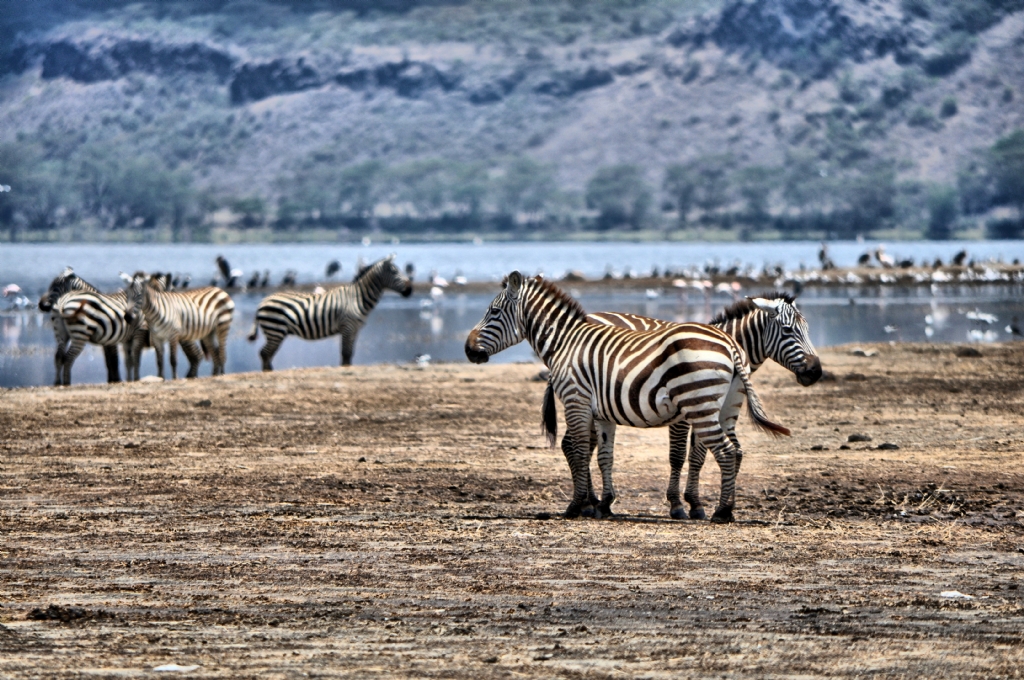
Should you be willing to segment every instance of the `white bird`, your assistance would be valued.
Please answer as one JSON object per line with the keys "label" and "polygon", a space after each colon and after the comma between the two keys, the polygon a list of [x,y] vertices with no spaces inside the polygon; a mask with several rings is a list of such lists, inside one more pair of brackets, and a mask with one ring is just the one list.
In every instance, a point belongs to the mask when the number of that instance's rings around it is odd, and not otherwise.
{"label": "white bird", "polygon": [[467,285],[468,281],[467,277],[460,275],[456,275],[453,280],[455,284],[459,286],[463,286]]}
{"label": "white bird", "polygon": [[899,331],[899,327],[892,325],[886,325],[883,330],[888,334],[891,334]]}
{"label": "white bird", "polygon": [[326,289],[319,285],[317,285],[314,289],[313,291],[314,295],[321,295],[325,293]]}
{"label": "white bird", "polygon": [[992,314],[984,313],[977,309],[966,313],[967,319],[986,324],[991,324],[998,321],[998,317]]}
{"label": "white bird", "polygon": [[660,297],[660,291],[655,289],[647,288],[645,294],[647,299],[655,299]]}
{"label": "white bird", "polygon": [[435,299],[441,298],[445,294],[442,288],[435,285],[431,287],[430,292],[431,297]]}
{"label": "white bird", "polygon": [[3,297],[7,297],[22,292],[22,289],[17,284],[11,283],[3,288]]}
{"label": "white bird", "polygon": [[884,245],[879,245],[874,254],[879,264],[886,268],[894,267],[895,263],[895,259],[892,256],[885,253],[884,250]]}
{"label": "white bird", "polygon": [[431,282],[433,286],[443,288],[449,286],[448,281],[435,272],[431,276]]}
{"label": "white bird", "polygon": [[415,356],[415,362],[418,366],[422,367],[429,366],[432,357],[428,354],[420,354]]}

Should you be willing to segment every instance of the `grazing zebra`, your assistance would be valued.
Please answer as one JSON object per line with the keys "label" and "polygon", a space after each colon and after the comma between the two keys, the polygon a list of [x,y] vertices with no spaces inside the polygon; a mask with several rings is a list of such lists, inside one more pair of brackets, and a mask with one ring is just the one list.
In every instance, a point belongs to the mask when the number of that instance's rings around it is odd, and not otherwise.
{"label": "grazing zebra", "polygon": [[[752,374],[769,358],[793,372],[802,386],[810,386],[819,380],[822,374],[820,360],[815,353],[806,320],[794,305],[795,298],[784,292],[774,292],[760,297],[743,300],[729,307],[711,321],[711,325],[721,329],[731,335],[747,354]],[[699,498],[699,475],[708,451],[690,432],[688,423],[682,422],[670,426],[670,456],[671,474],[666,495],[671,507],[670,514],[674,519],[704,519],[706,515]],[[642,331],[670,328],[674,323],[631,314],[606,312],[587,315],[588,321]],[[549,382],[544,399],[544,427],[551,443],[555,441],[557,424],[552,388]],[[735,424],[742,406],[742,395],[727,405],[724,420],[728,436],[736,444]],[[690,440],[688,478],[684,497],[690,508],[689,515],[683,506],[679,494],[680,473],[687,454],[687,440]],[[737,470],[742,461],[738,455]]]}
{"label": "grazing zebra", "polygon": [[412,281],[402,274],[394,263],[394,254],[361,269],[352,283],[310,293],[293,291],[276,293],[265,298],[260,302],[252,329],[248,337],[249,341],[255,341],[261,328],[267,341],[260,351],[263,371],[272,371],[272,359],[286,335],[292,334],[307,340],[317,340],[341,333],[341,365],[350,366],[357,336],[367,317],[377,304],[385,289],[390,289],[407,298],[412,292]]}
{"label": "grazing zebra", "polygon": [[774,434],[790,434],[786,428],[769,421],[751,384],[743,350],[724,331],[701,324],[677,324],[667,329],[642,332],[589,322],[579,303],[541,277],[525,279],[516,270],[510,274],[482,320],[470,331],[465,347],[467,358],[474,363],[485,363],[491,355],[526,339],[549,368],[553,390],[562,402],[566,420],[568,444],[562,440],[574,481],[573,497],[565,516],[576,517],[587,508],[592,428],[598,433],[598,461],[604,484],[602,499],[594,514],[608,513],[615,496],[612,473],[615,426],[658,427],[687,421],[700,440],[713,452],[721,470],[721,495],[712,521],[732,522],[735,499],[735,466],[738,449],[723,430],[723,408],[741,388],[746,390],[748,412],[756,425]]}
{"label": "grazing zebra", "polygon": [[[163,343],[167,342],[173,380],[177,378],[177,347],[180,342],[190,365],[186,378],[196,378],[204,351],[213,357],[213,375],[224,374],[226,359],[226,342],[234,310],[234,303],[229,295],[219,288],[209,287],[180,291],[164,291],[158,276],[148,277],[142,272],[136,272],[131,283],[130,309],[138,309],[147,322],[151,342],[156,352],[158,376],[164,378]],[[196,340],[202,343],[203,352],[195,345]]]}

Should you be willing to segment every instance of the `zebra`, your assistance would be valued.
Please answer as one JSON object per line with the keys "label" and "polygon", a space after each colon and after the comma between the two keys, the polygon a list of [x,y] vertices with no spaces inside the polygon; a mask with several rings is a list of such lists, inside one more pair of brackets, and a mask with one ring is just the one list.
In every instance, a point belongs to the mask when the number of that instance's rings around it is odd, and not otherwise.
{"label": "zebra", "polygon": [[[63,385],[65,358],[70,337],[63,319],[57,308],[57,302],[62,295],[77,291],[99,294],[99,290],[76,275],[71,267],[66,267],[59,275],[52,280],[47,290],[41,297],[38,303],[40,311],[50,313],[56,342],[55,363],[55,385]],[[103,346],[104,356],[107,372],[107,383],[121,382],[116,344]]]}
{"label": "zebra", "polygon": [[[770,358],[793,372],[802,386],[809,386],[818,381],[822,374],[821,363],[810,340],[807,321],[795,306],[795,296],[777,291],[737,302],[712,319],[710,324],[730,334],[747,354],[751,374]],[[675,519],[705,519],[706,515],[699,498],[699,475],[708,451],[690,431],[688,423],[682,422],[670,426],[670,479],[666,496],[670,505],[670,516]],[[666,329],[675,324],[663,320],[625,313],[604,312],[588,314],[587,321],[641,331]],[[557,423],[553,393],[550,380],[544,396],[543,428],[553,446],[557,434]],[[735,426],[742,404],[741,398],[726,405],[727,413],[724,420],[728,436],[736,443]],[[687,440],[690,440],[688,477],[684,498],[691,508],[688,514],[680,501],[679,484],[682,466],[687,456]],[[591,489],[589,496],[592,500],[596,497]],[[738,455],[737,470],[742,461]]]}
{"label": "zebra", "polygon": [[[164,379],[163,342],[168,344],[172,378],[177,379],[177,347],[180,343],[190,364],[186,378],[196,378],[203,354],[213,355],[213,375],[224,374],[226,359],[226,342],[234,312],[234,302],[226,292],[217,287],[207,287],[182,291],[164,291],[158,275],[148,278],[144,272],[138,272],[133,276],[130,289],[129,310],[138,309],[148,325],[151,343],[156,353],[158,376]],[[196,340],[202,343],[202,351],[195,345]]]}
{"label": "zebra", "polygon": [[[741,388],[746,390],[748,412],[756,425],[770,433],[787,436],[790,430],[769,420],[749,380],[745,353],[727,332],[700,323],[677,324],[667,329],[642,332],[589,322],[581,304],[541,277],[524,279],[518,271],[512,271],[481,321],[469,333],[465,346],[466,357],[473,363],[484,363],[493,354],[526,339],[550,371],[553,391],[562,402],[568,430],[563,444],[574,483],[573,497],[564,515],[575,518],[587,509],[596,515],[609,512],[615,497],[612,474],[615,426],[658,427],[687,421],[700,440],[713,452],[721,471],[721,495],[712,522],[732,522],[735,499],[735,467],[738,449],[723,429],[723,410]],[[592,427],[598,433],[598,461],[604,483],[602,498],[597,508],[588,508],[590,445]]]}
{"label": "zebra", "polygon": [[127,376],[129,381],[139,379],[139,361],[142,348],[148,346],[148,333],[142,320],[128,310],[128,297],[125,290],[119,290],[111,294],[104,294],[74,273],[71,267],[67,267],[51,284],[38,303],[40,311],[50,311],[57,345],[55,356],[55,385],[70,385],[70,375],[73,364],[88,342],[103,346],[108,373],[108,382],[120,382],[117,352],[117,344],[124,345]]}
{"label": "zebra", "polygon": [[377,304],[385,289],[390,289],[407,298],[412,292],[412,281],[400,272],[392,255],[360,269],[352,283],[325,290],[310,292],[289,291],[272,294],[260,302],[248,340],[252,342],[257,339],[259,330],[263,331],[266,341],[260,352],[263,371],[272,371],[272,360],[286,335],[292,334],[307,340],[317,340],[341,333],[341,366],[350,366],[357,336],[367,317]]}

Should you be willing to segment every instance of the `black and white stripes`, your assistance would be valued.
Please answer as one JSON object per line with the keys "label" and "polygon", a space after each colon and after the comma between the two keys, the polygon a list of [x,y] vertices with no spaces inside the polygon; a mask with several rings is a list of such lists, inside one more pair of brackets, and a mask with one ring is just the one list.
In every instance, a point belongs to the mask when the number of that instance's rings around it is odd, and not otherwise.
{"label": "black and white stripes", "polygon": [[787,429],[769,421],[751,384],[743,351],[729,335],[713,327],[697,324],[678,324],[669,329],[640,332],[588,322],[580,304],[541,278],[524,279],[518,272],[513,272],[481,321],[470,333],[465,348],[468,359],[478,364],[487,360],[490,355],[526,339],[550,370],[553,390],[564,405],[568,443],[562,442],[573,475],[574,493],[566,514],[573,517],[587,509],[592,426],[598,437],[598,461],[603,477],[603,496],[595,513],[608,513],[615,496],[612,473],[615,426],[620,424],[638,427],[659,427],[686,421],[703,443],[712,450],[722,471],[722,491],[714,520],[731,521],[734,502],[737,447],[727,436],[721,421],[723,407],[741,388],[746,390],[748,411],[756,425],[775,434],[789,434]]}
{"label": "black and white stripes", "polygon": [[412,282],[395,266],[393,254],[362,269],[351,284],[343,285],[328,290],[312,292],[282,292],[271,295],[262,300],[257,310],[256,319],[248,339],[254,342],[261,328],[267,341],[260,352],[264,371],[272,371],[272,359],[286,336],[290,334],[308,340],[316,340],[341,334],[341,365],[350,366],[358,333],[386,289],[394,290],[407,298],[412,292]]}

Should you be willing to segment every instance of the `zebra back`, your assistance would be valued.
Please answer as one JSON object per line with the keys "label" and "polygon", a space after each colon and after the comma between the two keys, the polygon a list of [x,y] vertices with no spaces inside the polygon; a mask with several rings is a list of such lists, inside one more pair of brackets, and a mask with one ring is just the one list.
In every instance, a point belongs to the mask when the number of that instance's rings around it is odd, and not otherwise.
{"label": "zebra back", "polygon": [[131,288],[131,308],[141,308],[153,340],[174,338],[180,341],[200,340],[222,327],[230,324],[233,317],[234,302],[226,292],[216,287],[207,287],[182,291],[164,291],[162,285],[140,272],[133,277]]}
{"label": "zebra back", "polygon": [[82,291],[98,293],[98,289],[82,279],[74,273],[70,266],[64,269],[59,275],[52,280],[47,290],[40,298],[38,306],[41,311],[48,312],[52,310],[61,296],[74,291]]}

